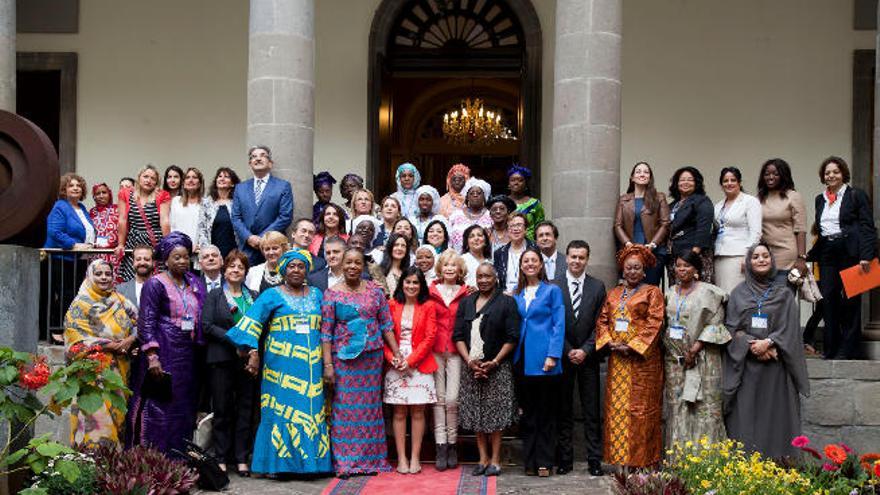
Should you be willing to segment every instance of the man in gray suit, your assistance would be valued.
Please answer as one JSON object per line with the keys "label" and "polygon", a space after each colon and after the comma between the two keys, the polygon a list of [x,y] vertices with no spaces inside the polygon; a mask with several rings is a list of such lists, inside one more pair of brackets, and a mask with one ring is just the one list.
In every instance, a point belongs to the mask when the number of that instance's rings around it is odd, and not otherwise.
{"label": "man in gray suit", "polygon": [[537,246],[541,252],[547,277],[551,281],[564,279],[567,267],[566,264],[566,258],[562,253],[557,250],[557,243],[559,232],[556,226],[550,221],[543,221],[537,224],[535,231],[535,238]]}
{"label": "man in gray suit", "polygon": [[117,291],[132,302],[139,307],[140,296],[143,285],[152,274],[154,269],[153,250],[149,245],[138,245],[133,250],[133,266],[135,273],[135,278],[117,286]]}

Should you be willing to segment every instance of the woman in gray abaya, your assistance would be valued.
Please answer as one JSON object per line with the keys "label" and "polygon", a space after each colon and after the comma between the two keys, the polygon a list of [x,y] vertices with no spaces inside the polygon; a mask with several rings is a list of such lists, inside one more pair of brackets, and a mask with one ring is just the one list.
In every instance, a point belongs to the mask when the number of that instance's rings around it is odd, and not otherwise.
{"label": "woman in gray abaya", "polygon": [[776,268],[773,256],[765,244],[757,244],[749,249],[746,258],[746,280],[735,288],[730,295],[725,326],[734,335],[724,354],[723,383],[725,423],[729,437],[742,442],[748,450],[761,452],[764,456],[776,459],[796,455],[796,450],[791,445],[792,438],[801,434],[800,404],[798,394],[809,396],[809,385],[803,348],[798,307],[794,294],[781,279],[776,279]]}

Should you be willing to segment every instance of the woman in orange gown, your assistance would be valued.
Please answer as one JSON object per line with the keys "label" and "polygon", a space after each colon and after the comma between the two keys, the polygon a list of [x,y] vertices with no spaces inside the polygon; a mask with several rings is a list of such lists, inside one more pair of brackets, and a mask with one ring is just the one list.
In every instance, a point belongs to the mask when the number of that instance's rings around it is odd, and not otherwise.
{"label": "woman in orange gown", "polygon": [[624,283],[609,291],[596,326],[596,349],[601,350],[607,348],[610,352],[606,385],[604,439],[604,461],[611,464],[633,467],[653,466],[660,461],[662,444],[661,427],[663,376],[663,364],[660,346],[660,334],[665,312],[663,292],[657,287],[643,283],[646,268],[652,267],[656,261],[650,250],[643,245],[633,245],[622,250],[617,255],[618,264],[623,273]]}

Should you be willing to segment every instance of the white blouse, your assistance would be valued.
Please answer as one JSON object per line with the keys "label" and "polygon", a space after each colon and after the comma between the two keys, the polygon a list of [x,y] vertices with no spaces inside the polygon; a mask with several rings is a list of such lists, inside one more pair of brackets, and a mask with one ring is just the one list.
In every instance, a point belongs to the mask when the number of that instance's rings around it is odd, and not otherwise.
{"label": "white blouse", "polygon": [[174,197],[171,201],[170,213],[169,216],[170,230],[185,233],[192,240],[194,244],[198,242],[198,228],[199,216],[201,207],[201,203],[182,205],[179,197]]}
{"label": "white blouse", "polygon": [[755,244],[762,238],[762,207],[759,200],[754,196],[744,193],[740,193],[733,203],[726,208],[724,199],[715,204],[715,219],[717,230],[714,255],[719,256],[744,256],[749,247]]}

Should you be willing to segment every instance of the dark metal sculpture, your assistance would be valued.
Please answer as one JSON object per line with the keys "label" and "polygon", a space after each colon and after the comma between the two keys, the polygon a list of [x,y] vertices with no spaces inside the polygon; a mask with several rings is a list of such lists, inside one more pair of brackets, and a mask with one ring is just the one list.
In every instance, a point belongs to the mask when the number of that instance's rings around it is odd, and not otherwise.
{"label": "dark metal sculpture", "polygon": [[28,231],[34,223],[43,221],[58,197],[59,177],[59,167],[57,153],[51,141],[41,129],[28,120],[16,114],[0,110],[0,241],[6,241]]}

